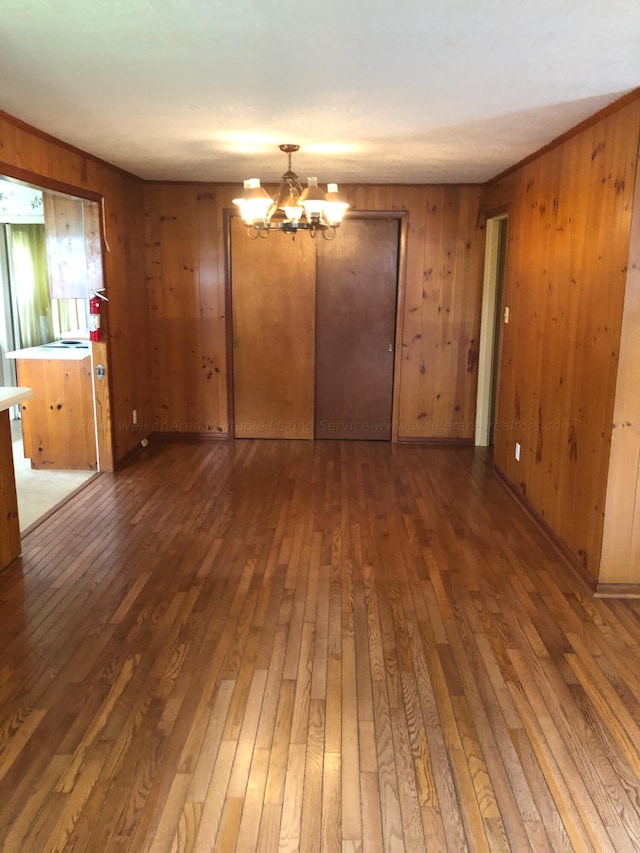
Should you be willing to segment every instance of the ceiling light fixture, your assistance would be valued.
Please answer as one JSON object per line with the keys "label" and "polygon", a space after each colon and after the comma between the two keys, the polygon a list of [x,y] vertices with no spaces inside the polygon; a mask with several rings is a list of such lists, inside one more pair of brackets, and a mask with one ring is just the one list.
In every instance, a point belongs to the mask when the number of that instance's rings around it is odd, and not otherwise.
{"label": "ceiling light fixture", "polygon": [[[308,230],[313,238],[319,232],[328,240],[333,239],[349,204],[338,194],[338,184],[328,183],[326,193],[319,188],[317,178],[312,176],[307,179],[307,187],[303,189],[297,174],[292,170],[291,161],[292,154],[299,150],[299,145],[283,144],[278,147],[288,156],[288,168],[282,176],[280,185],[272,198],[261,185],[259,177],[245,180],[242,196],[233,200],[239,206],[242,219],[248,227],[250,236],[267,238],[270,231],[277,230],[293,234],[300,230]],[[277,211],[283,211],[284,217],[273,218]]]}

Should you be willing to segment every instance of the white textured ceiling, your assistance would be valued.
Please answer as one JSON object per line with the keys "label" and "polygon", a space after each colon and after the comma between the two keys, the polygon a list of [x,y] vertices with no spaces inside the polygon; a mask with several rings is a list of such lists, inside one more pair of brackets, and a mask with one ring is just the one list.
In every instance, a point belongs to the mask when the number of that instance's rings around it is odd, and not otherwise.
{"label": "white textured ceiling", "polygon": [[292,163],[302,177],[312,173],[324,181],[414,183],[485,181],[640,83],[640,3],[636,0],[323,0],[87,0],[0,0],[0,108],[46,131],[146,179],[236,181],[255,175],[274,182],[287,165],[277,146],[280,142],[297,142],[303,147]]}

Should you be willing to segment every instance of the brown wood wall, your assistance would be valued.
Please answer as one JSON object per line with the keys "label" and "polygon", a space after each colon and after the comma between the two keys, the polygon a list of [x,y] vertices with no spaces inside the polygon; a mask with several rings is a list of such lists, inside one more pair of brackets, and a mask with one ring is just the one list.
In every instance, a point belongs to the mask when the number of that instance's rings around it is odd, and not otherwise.
{"label": "brown wood wall", "polygon": [[[471,186],[343,186],[354,210],[407,210],[401,374],[396,375],[400,439],[472,439],[474,428],[482,264],[484,237],[480,214],[508,206],[509,234],[505,296],[511,318],[504,335],[495,459],[498,466],[596,578],[600,561],[605,497],[607,501],[607,563],[602,580],[640,582],[640,499],[640,455],[635,419],[640,373],[638,358],[638,276],[633,274],[640,238],[629,244],[637,157],[640,104],[638,98],[483,189]],[[103,196],[110,253],[106,255],[105,278],[109,294],[108,330],[116,462],[135,447],[141,435],[156,430],[226,435],[228,427],[224,209],[231,209],[237,185],[145,183],[0,114],[0,173],[19,175],[20,170]],[[610,468],[609,464],[615,394],[616,420]],[[522,444],[521,463],[514,462],[515,440]],[[131,409],[138,409],[139,428],[131,427]],[[626,292],[625,331],[619,350]]]}
{"label": "brown wood wall", "polygon": [[[640,101],[635,100],[487,187],[485,202],[487,212],[508,205],[509,229],[506,266],[505,303],[510,308],[510,322],[504,326],[495,453],[496,466],[512,481],[593,576],[598,578],[601,550],[614,401],[629,248],[631,216],[637,160]],[[522,447],[520,463],[513,458],[516,440]]]}
{"label": "brown wood wall", "polygon": [[225,262],[224,209],[232,206],[235,187],[209,184],[164,184],[150,183],[144,189],[145,233],[148,294],[151,322],[151,385],[153,397],[153,429],[164,432],[228,434],[225,293]]}
{"label": "brown wood wall", "polygon": [[[472,439],[474,426],[484,230],[479,224],[480,186],[362,186],[341,187],[354,210],[407,210],[409,218],[405,277],[401,375],[395,379],[400,383],[399,436],[406,439]],[[228,433],[225,297],[225,252],[224,209],[231,209],[238,185],[153,183],[145,186],[147,270],[152,321],[151,341],[153,354],[154,428],[166,431]]]}
{"label": "brown wood wall", "polygon": [[111,250],[105,257],[105,282],[109,299],[107,312],[112,399],[111,408],[115,445],[114,451],[116,462],[135,447],[141,436],[140,431],[132,427],[131,419],[132,409],[137,408],[140,427],[151,422],[151,401],[148,382],[148,311],[144,269],[144,241],[142,195],[142,181],[39,133],[0,113],[0,173],[17,177],[20,169],[46,179],[99,194],[104,198],[106,235]]}
{"label": "brown wood wall", "polygon": [[599,578],[600,584],[625,583],[640,584],[640,178],[637,172],[633,208],[629,260],[627,265],[625,298],[613,423],[612,442],[607,486],[602,555]]}

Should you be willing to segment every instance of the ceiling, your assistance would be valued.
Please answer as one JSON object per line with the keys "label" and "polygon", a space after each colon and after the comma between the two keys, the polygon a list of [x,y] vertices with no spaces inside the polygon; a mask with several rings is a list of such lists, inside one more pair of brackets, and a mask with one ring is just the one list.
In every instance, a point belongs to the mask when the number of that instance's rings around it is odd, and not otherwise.
{"label": "ceiling", "polygon": [[499,173],[640,83],[640,5],[637,0],[334,0],[308,4],[282,0],[1,0],[0,39],[0,109],[148,180],[235,181],[254,176],[275,182],[287,164],[277,145],[288,141],[302,145],[292,164],[301,177],[317,175],[319,181],[405,183],[482,182]]}

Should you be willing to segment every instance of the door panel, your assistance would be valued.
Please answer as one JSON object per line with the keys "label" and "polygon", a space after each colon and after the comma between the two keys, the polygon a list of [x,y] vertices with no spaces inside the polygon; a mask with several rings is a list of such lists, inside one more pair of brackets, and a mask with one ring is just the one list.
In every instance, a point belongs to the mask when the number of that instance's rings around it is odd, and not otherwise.
{"label": "door panel", "polygon": [[391,436],[392,402],[397,286],[399,221],[394,219],[348,219],[332,242],[318,240],[316,342],[316,383],[315,438],[368,439],[390,440]]}
{"label": "door panel", "polygon": [[249,239],[242,221],[234,217],[231,221],[231,263],[232,273],[234,421],[236,438],[287,438],[312,439],[314,420],[314,360],[316,251],[314,240],[304,233],[296,237],[272,231],[267,239]]}

